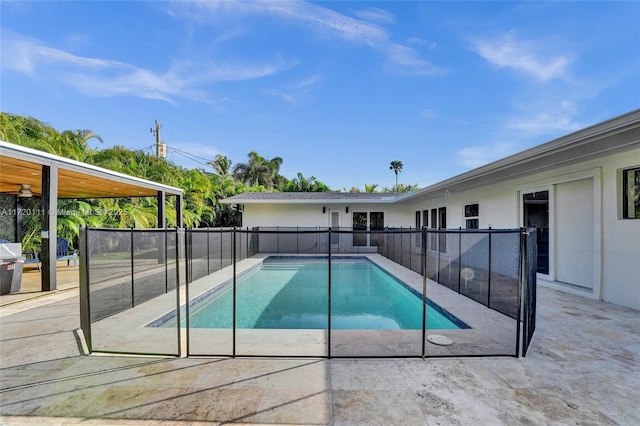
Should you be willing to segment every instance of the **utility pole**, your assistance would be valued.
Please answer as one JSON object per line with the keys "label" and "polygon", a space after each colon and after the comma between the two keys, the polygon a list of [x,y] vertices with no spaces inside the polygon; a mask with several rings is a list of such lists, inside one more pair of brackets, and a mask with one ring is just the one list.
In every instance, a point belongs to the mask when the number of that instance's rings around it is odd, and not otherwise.
{"label": "utility pole", "polygon": [[165,158],[167,153],[167,149],[166,144],[160,141],[160,130],[161,126],[156,119],[155,122],[155,129],[150,127],[150,132],[155,135],[156,145],[156,158]]}

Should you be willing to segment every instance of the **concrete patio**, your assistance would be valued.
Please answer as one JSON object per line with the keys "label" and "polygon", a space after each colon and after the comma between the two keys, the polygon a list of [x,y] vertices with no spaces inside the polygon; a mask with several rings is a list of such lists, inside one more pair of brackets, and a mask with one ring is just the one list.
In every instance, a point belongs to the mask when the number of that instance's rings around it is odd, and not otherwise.
{"label": "concrete patio", "polygon": [[0,423],[5,424],[210,424],[285,424],[380,425],[553,424],[640,424],[640,315],[638,311],[580,297],[539,286],[537,330],[526,359],[509,358],[384,359],[350,359],[166,358],[84,355],[79,334],[78,289],[72,288],[32,299],[3,305],[0,311],[0,396]]}

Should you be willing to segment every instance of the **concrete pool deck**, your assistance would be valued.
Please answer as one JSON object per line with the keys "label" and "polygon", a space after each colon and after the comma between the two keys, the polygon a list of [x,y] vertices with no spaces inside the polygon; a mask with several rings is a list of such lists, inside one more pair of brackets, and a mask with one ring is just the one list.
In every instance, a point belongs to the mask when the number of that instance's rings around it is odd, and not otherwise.
{"label": "concrete pool deck", "polygon": [[537,329],[526,359],[511,358],[365,359],[164,358],[84,355],[77,331],[79,327],[78,291],[73,289],[2,307],[0,314],[0,424],[200,424],[328,424],[333,425],[516,424],[640,424],[640,312],[539,286]]}

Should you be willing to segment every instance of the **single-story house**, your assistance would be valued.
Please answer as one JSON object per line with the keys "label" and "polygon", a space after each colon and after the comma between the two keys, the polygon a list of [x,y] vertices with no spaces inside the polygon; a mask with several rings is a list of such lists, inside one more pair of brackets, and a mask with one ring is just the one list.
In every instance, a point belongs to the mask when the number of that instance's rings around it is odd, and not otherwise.
{"label": "single-story house", "polygon": [[227,198],[222,202],[241,206],[243,212],[242,227],[345,227],[377,229],[388,227],[471,228],[506,228],[536,226],[538,230],[538,282],[566,291],[640,310],[640,109],[540,145],[410,193],[246,193]]}

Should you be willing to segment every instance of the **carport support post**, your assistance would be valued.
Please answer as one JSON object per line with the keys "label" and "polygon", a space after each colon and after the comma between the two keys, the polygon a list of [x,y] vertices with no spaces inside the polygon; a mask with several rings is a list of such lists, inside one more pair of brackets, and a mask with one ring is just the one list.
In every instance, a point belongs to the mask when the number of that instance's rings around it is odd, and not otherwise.
{"label": "carport support post", "polygon": [[176,228],[182,228],[183,226],[183,199],[181,194],[177,194],[179,195],[176,195]]}
{"label": "carport support post", "polygon": [[42,266],[41,281],[41,291],[52,291],[57,289],[56,269],[57,225],[57,204],[58,182],[58,168],[54,165],[50,166],[42,165],[42,172],[41,217],[41,262]]}
{"label": "carport support post", "polygon": [[162,229],[166,227],[166,220],[165,207],[166,197],[164,191],[158,191],[157,196],[157,213],[158,223],[157,227]]}

